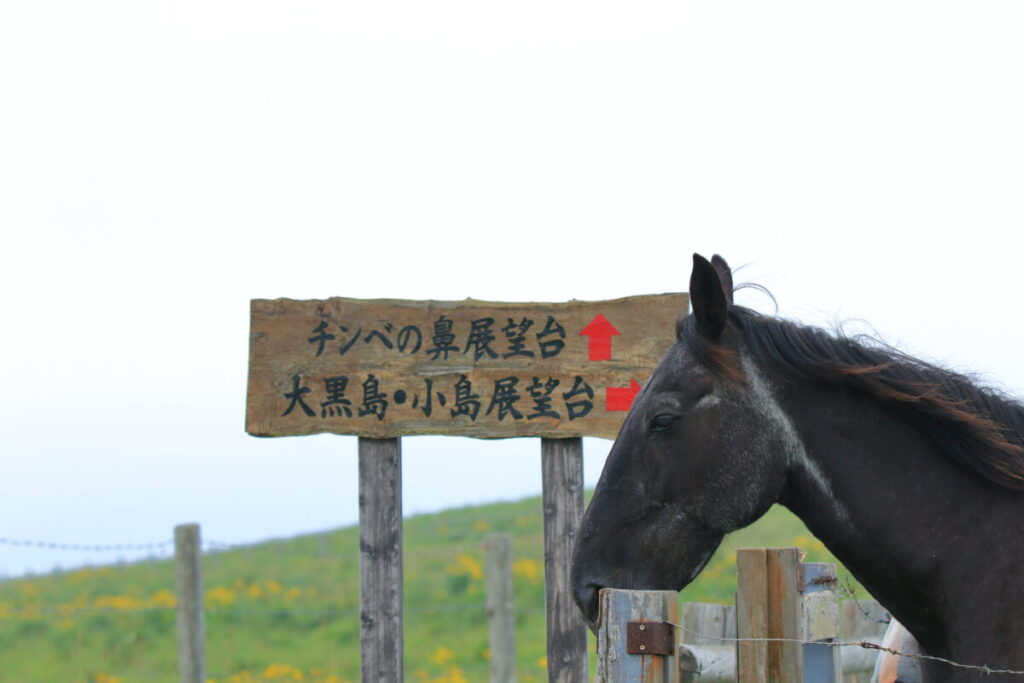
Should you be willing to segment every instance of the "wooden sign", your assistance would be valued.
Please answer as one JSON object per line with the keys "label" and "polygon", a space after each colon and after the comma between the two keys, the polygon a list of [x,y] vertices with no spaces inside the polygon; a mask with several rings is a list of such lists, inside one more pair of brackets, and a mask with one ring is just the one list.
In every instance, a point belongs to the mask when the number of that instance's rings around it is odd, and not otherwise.
{"label": "wooden sign", "polygon": [[675,338],[675,324],[688,307],[686,294],[665,294],[596,302],[516,303],[332,299],[303,301],[285,299],[252,301],[246,430],[257,437],[331,433],[383,438],[417,434],[449,434],[483,438],[596,436],[614,439],[635,396]]}

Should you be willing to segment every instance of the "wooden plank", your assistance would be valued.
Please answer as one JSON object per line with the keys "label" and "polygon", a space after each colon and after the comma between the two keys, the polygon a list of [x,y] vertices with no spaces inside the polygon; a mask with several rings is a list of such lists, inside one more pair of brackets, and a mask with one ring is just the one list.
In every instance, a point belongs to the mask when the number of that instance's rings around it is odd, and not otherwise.
{"label": "wooden plank", "polygon": [[725,614],[725,622],[723,626],[723,635],[727,638],[737,638],[738,631],[737,620],[737,611],[734,605],[728,606],[728,608]]}
{"label": "wooden plank", "polygon": [[[628,681],[642,681],[646,683],[679,683],[679,670],[675,656],[633,654],[627,653],[627,623],[631,621],[658,623],[664,622],[679,623],[680,613],[678,593],[674,591],[639,591],[612,589],[601,589],[599,597],[600,603],[597,645],[598,653],[598,672],[595,680],[601,683],[624,683]],[[671,628],[673,643],[669,651],[677,653],[679,645],[679,629]]]}
{"label": "wooden plank", "polygon": [[379,440],[359,438],[360,587],[361,625],[360,631],[362,680],[400,683],[403,679],[403,613],[401,470],[401,445],[398,439]]}
{"label": "wooden plank", "polygon": [[198,524],[182,524],[174,528],[177,601],[178,650],[180,679],[182,683],[205,683],[205,645],[200,529]]}
{"label": "wooden plank", "polygon": [[[769,548],[766,552],[767,584],[768,588],[768,637],[774,639],[784,639],[797,640],[801,638],[801,596],[799,590],[799,551],[795,548]],[[768,644],[769,657],[768,662],[769,680],[775,683],[803,681],[803,667],[802,646],[796,642],[782,642],[777,640]]]}
{"label": "wooden plank", "polygon": [[737,642],[738,683],[790,683],[803,680],[802,649],[799,642],[782,642],[786,640],[800,641],[801,604],[799,562],[799,551],[795,548],[777,548],[773,549],[740,549],[737,554],[737,620],[740,639],[755,639]]}
{"label": "wooden plank", "polygon": [[333,299],[310,301],[252,300],[246,430],[257,437],[331,433],[383,438],[417,434],[450,434],[483,438],[596,436],[614,439],[635,394],[675,339],[674,325],[687,306],[686,294],[665,294],[594,302],[524,303]]}
{"label": "wooden plank", "polygon": [[486,608],[489,626],[490,646],[490,683],[512,683],[516,680],[515,671],[515,611],[512,572],[512,542],[511,535],[506,533],[491,533],[485,539],[486,560],[485,565],[487,587]]}
{"label": "wooden plank", "polygon": [[571,557],[583,513],[583,455],[581,438],[565,439],[541,439],[544,524],[548,678],[550,683],[579,683],[587,680],[586,626],[573,600],[570,583]]}
{"label": "wooden plank", "polygon": [[768,643],[760,640],[768,637],[768,593],[767,550],[762,548],[737,550],[737,579],[736,612],[738,634],[737,651],[737,683],[768,683]]}
{"label": "wooden plank", "polygon": [[685,629],[682,635],[682,642],[689,644],[716,646],[727,645],[731,647],[736,636],[735,627],[735,606],[713,603],[703,603],[691,602],[683,605],[683,625]]}

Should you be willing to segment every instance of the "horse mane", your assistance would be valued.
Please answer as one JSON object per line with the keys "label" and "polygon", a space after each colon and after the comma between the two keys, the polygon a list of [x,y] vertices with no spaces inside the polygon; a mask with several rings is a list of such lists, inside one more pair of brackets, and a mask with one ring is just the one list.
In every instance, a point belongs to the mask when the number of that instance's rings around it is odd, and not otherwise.
{"label": "horse mane", "polygon": [[[997,389],[983,385],[972,378],[910,356],[874,338],[865,336],[852,337],[762,314],[743,307],[730,306],[729,320],[742,336],[746,353],[757,363],[775,368],[782,379],[806,379],[845,385],[868,395],[885,405],[900,411],[939,452],[1003,487],[1024,492],[1024,406]],[[733,382],[745,382],[738,358],[723,347],[709,341],[696,330],[690,315],[679,322],[678,338],[707,368]]]}

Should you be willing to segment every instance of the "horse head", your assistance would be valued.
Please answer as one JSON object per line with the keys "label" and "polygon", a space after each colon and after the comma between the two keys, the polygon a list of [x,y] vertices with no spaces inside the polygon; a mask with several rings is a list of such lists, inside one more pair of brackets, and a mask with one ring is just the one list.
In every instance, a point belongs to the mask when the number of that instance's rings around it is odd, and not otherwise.
{"label": "horse head", "polygon": [[610,452],[592,500],[584,516],[573,558],[572,579],[575,600],[592,627],[596,624],[599,589],[606,587],[655,590],[681,590],[700,573],[726,534],[758,519],[780,498],[786,479],[786,462],[792,427],[776,408],[757,369],[744,362],[742,338],[728,319],[732,301],[732,277],[728,265],[717,255],[710,262],[695,253],[690,284],[692,315],[680,319],[675,342],[637,397]]}

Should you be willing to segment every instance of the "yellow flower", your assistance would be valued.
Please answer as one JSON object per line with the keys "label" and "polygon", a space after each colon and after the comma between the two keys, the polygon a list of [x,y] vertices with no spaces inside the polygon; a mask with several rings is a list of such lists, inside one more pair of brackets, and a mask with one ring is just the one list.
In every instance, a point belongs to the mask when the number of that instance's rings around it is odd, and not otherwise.
{"label": "yellow flower", "polygon": [[139,600],[130,596],[97,596],[93,602],[94,609],[109,609],[121,611],[130,611],[142,609],[145,605]]}
{"label": "yellow flower", "polygon": [[432,654],[428,658],[430,662],[438,666],[441,666],[455,659],[455,654],[453,650],[443,646],[438,646]]}
{"label": "yellow flower", "polygon": [[491,527],[490,523],[486,520],[481,519],[474,521],[473,528],[475,531],[482,532],[488,531]]}
{"label": "yellow flower", "polygon": [[802,534],[794,537],[791,542],[794,546],[801,547],[805,547],[811,545],[813,541],[812,537],[806,534]]}
{"label": "yellow flower", "polygon": [[224,606],[233,604],[237,598],[236,593],[229,588],[221,587],[215,587],[206,591],[205,602],[210,606]]}
{"label": "yellow flower", "polygon": [[68,577],[68,582],[72,585],[78,585],[92,578],[94,571],[87,568],[86,569],[82,569],[72,572]]}
{"label": "yellow flower", "polygon": [[263,678],[268,679],[283,679],[288,678],[294,680],[302,680],[304,677],[302,671],[288,665],[282,664],[272,664],[263,672]]}
{"label": "yellow flower", "polygon": [[456,667],[451,667],[446,672],[444,676],[433,679],[439,683],[468,683],[468,681],[461,670]]}
{"label": "yellow flower", "polygon": [[148,600],[148,604],[153,607],[172,608],[176,607],[177,603],[176,596],[170,590],[162,589],[155,592]]}
{"label": "yellow flower", "polygon": [[539,583],[542,577],[543,570],[543,566],[539,561],[528,558],[522,558],[515,561],[512,566],[513,576],[533,584]]}
{"label": "yellow flower", "polygon": [[478,559],[466,554],[461,554],[456,557],[454,566],[449,572],[457,575],[461,574],[466,575],[475,580],[479,580],[483,578],[484,574],[483,568]]}

